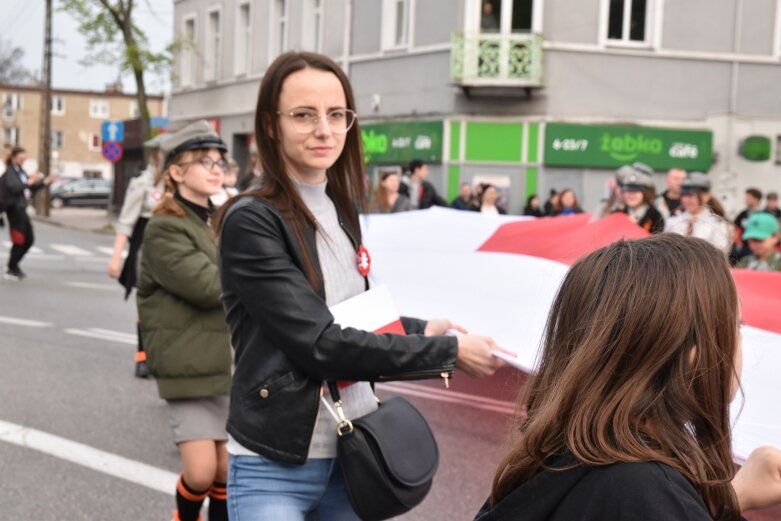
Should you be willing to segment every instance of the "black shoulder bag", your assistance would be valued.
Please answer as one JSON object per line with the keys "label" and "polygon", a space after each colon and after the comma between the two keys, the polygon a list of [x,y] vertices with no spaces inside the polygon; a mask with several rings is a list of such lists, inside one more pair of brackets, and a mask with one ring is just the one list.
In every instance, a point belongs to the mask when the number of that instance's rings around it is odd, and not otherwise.
{"label": "black shoulder bag", "polygon": [[[360,518],[366,521],[379,521],[403,514],[421,503],[430,490],[439,462],[438,446],[431,430],[421,413],[404,398],[396,397],[380,403],[378,409],[360,418],[350,420],[345,417],[338,388],[335,382],[328,382],[329,391],[334,401],[337,423],[337,450],[338,460],[344,476],[349,499],[353,508]],[[323,399],[329,410],[330,405]]]}

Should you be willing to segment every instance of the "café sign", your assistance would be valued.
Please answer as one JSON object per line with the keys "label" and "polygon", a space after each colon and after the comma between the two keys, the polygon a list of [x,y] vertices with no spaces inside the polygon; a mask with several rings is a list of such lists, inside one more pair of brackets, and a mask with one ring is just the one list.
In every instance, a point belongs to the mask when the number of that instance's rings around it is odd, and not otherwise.
{"label": "caf\u00e9 sign", "polygon": [[367,163],[406,163],[413,159],[419,159],[429,162],[437,163],[442,161],[443,121],[423,121],[421,122],[403,122],[368,124],[362,125],[361,130],[365,159]]}

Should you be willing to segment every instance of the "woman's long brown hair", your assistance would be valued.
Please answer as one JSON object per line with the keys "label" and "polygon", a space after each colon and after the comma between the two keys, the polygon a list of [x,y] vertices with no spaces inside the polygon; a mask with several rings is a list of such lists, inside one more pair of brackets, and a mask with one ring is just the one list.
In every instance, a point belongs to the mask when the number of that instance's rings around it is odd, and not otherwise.
{"label": "woman's long brown hair", "polygon": [[[284,81],[292,74],[303,69],[310,68],[333,73],[339,80],[343,88],[348,109],[356,110],[352,88],[346,75],[334,61],[321,54],[305,52],[289,52],[279,56],[268,68],[261,82],[255,116],[255,135],[263,174],[261,186],[257,189],[244,194],[268,200],[282,215],[291,227],[303,258],[305,272],[311,285],[316,288],[321,284],[304,240],[304,233],[307,227],[316,228],[316,221],[304,202],[289,175],[282,156],[280,139],[281,129],[278,115],[280,95]],[[327,171],[327,192],[360,241],[359,212],[366,207],[366,191],[360,129],[357,120],[346,135],[344,149],[335,163]],[[216,229],[220,230],[224,215],[236,200],[236,197],[223,206],[215,220]]]}
{"label": "woman's long brown hair", "polygon": [[545,468],[551,456],[569,452],[583,465],[598,466],[622,462],[661,462],[678,470],[697,488],[714,519],[740,519],[737,501],[730,483],[733,476],[729,408],[739,330],[739,304],[736,290],[725,255],[703,240],[671,234],[664,234],[634,241],[620,241],[578,260],[565,277],[549,315],[539,369],[527,384],[520,401],[526,407],[527,417],[519,420],[518,432],[495,475],[491,499],[495,503]]}

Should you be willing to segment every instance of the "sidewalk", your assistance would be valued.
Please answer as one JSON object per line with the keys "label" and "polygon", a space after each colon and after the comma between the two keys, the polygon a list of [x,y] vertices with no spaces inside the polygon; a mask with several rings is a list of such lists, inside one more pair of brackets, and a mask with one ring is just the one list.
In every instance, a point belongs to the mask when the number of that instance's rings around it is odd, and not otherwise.
{"label": "sidewalk", "polygon": [[114,234],[114,225],[117,217],[106,209],[92,208],[71,208],[51,209],[49,217],[37,216],[31,207],[29,210],[31,219],[36,223],[40,222],[75,230],[109,234]]}

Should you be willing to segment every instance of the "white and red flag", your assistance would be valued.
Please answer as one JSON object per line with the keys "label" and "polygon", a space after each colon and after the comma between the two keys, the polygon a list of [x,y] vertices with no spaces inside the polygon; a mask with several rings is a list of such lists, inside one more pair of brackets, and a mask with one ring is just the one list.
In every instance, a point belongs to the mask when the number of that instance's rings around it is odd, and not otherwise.
{"label": "white and red flag", "polygon": [[[551,303],[567,269],[579,257],[622,238],[640,238],[649,234],[622,215],[614,215],[592,223],[588,214],[565,217],[533,220],[521,217],[495,216],[439,208],[387,215],[371,215],[363,221],[364,242],[372,254],[372,279],[389,288],[400,314],[423,317],[446,317],[476,333],[491,335],[501,346],[517,353],[519,364],[531,371],[534,365]],[[743,392],[733,403],[734,449],[737,459],[747,456],[757,446],[768,444],[781,447],[781,380],[776,376],[781,367],[781,274],[733,270],[742,303],[744,362],[742,382]]]}

